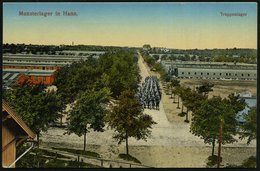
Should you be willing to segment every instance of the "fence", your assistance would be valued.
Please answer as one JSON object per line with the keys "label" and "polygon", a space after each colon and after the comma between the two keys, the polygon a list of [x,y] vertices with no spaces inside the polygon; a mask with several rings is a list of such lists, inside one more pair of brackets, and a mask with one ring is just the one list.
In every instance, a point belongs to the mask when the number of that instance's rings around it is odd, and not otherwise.
{"label": "fence", "polygon": [[80,154],[76,154],[64,151],[62,151],[54,149],[44,148],[40,148],[42,149],[61,154],[69,156],[75,160],[77,160],[79,163],[84,161],[83,160],[83,159],[87,159],[85,161],[89,162],[88,163],[103,167],[108,168],[151,168],[153,167],[141,164],[130,162],[115,160],[103,159],[101,158],[88,156]]}

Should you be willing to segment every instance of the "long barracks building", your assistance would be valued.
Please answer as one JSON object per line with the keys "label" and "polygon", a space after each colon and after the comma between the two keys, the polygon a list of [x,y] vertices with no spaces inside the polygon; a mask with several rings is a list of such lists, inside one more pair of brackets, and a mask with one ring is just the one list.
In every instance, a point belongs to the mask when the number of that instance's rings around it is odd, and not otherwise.
{"label": "long barracks building", "polygon": [[17,54],[4,54],[3,57],[2,71],[3,86],[6,87],[11,86],[11,85],[22,81],[28,78],[31,83],[36,84],[42,83],[47,85],[51,85],[54,81],[55,75],[62,67],[81,60],[86,60],[90,55],[95,58],[100,57],[98,56],[106,52],[97,52],[95,55],[95,52],[85,52],[85,55],[79,55],[75,53],[71,53],[68,55],[39,55]]}
{"label": "long barracks building", "polygon": [[180,61],[161,61],[161,64],[166,70],[170,75],[175,76],[179,78],[200,79],[224,79],[233,80],[256,80],[257,78],[257,65],[255,64],[240,64],[242,63],[236,64],[232,63],[214,62],[202,62]]}

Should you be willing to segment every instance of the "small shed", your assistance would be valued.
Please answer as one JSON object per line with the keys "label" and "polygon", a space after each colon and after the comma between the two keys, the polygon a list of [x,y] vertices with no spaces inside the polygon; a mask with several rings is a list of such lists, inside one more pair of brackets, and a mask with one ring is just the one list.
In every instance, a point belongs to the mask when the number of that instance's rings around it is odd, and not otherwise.
{"label": "small shed", "polygon": [[[29,140],[33,140],[36,136],[24,122],[18,114],[3,100],[2,101],[2,167],[9,167],[16,159],[16,147],[23,142],[29,139]],[[11,166],[15,168],[15,165]]]}

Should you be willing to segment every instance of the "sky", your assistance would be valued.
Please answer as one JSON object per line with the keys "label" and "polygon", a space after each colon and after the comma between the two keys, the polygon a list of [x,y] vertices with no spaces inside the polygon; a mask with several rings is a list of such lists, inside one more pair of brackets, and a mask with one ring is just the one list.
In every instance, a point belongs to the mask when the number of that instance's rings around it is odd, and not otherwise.
{"label": "sky", "polygon": [[[153,47],[160,47],[180,49],[192,49],[196,48],[200,49],[225,48],[257,48],[257,4],[252,2],[246,3],[236,3],[232,2],[228,3],[163,3],[153,3],[148,3],[3,3],[3,43],[17,43],[34,44],[57,45],[65,44],[70,45],[74,42],[74,46],[80,44],[91,45],[118,46],[141,47],[145,44],[149,44]],[[18,13],[22,11],[25,12],[52,12],[53,16],[22,16]],[[221,15],[221,13],[245,13],[247,16],[233,16],[229,17]],[[78,16],[63,16],[63,11],[76,12]],[[61,16],[55,16],[56,11],[61,13]]]}

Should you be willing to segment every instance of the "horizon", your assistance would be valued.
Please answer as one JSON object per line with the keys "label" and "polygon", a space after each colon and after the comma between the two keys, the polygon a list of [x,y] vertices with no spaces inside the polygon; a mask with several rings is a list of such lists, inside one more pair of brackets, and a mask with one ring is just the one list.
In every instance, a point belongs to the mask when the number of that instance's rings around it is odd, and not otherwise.
{"label": "horizon", "polygon": [[[251,2],[245,3],[190,3],[166,2],[164,3],[66,3],[3,3],[3,43],[16,44],[31,44],[52,45],[56,46],[65,45],[71,45],[72,41],[76,45],[105,46],[132,47],[141,47],[145,44],[149,44],[153,47],[176,49],[224,49],[228,48],[249,49],[257,49],[257,4]],[[61,11],[76,12],[79,16],[49,16],[45,17],[39,16],[19,16],[19,11],[30,12],[50,12]],[[222,16],[221,12],[233,13],[238,12],[247,14],[243,17],[239,16]]]}
{"label": "horizon", "polygon": [[[143,46],[138,47],[132,46],[124,46],[108,45],[101,45],[85,44],[73,44],[75,45],[69,44],[62,44],[58,45],[48,44],[34,44],[18,43],[3,43],[3,45],[6,44],[22,45],[26,45],[41,46],[96,46],[107,47],[111,47],[128,48],[143,48]],[[257,50],[257,48],[247,48],[239,47],[223,48],[201,48],[203,49],[195,48],[186,49],[176,48],[159,47],[155,47],[151,46],[151,48],[159,48],[164,49],[164,48],[172,50],[212,50],[217,49],[217,50],[234,49],[244,49]]]}

